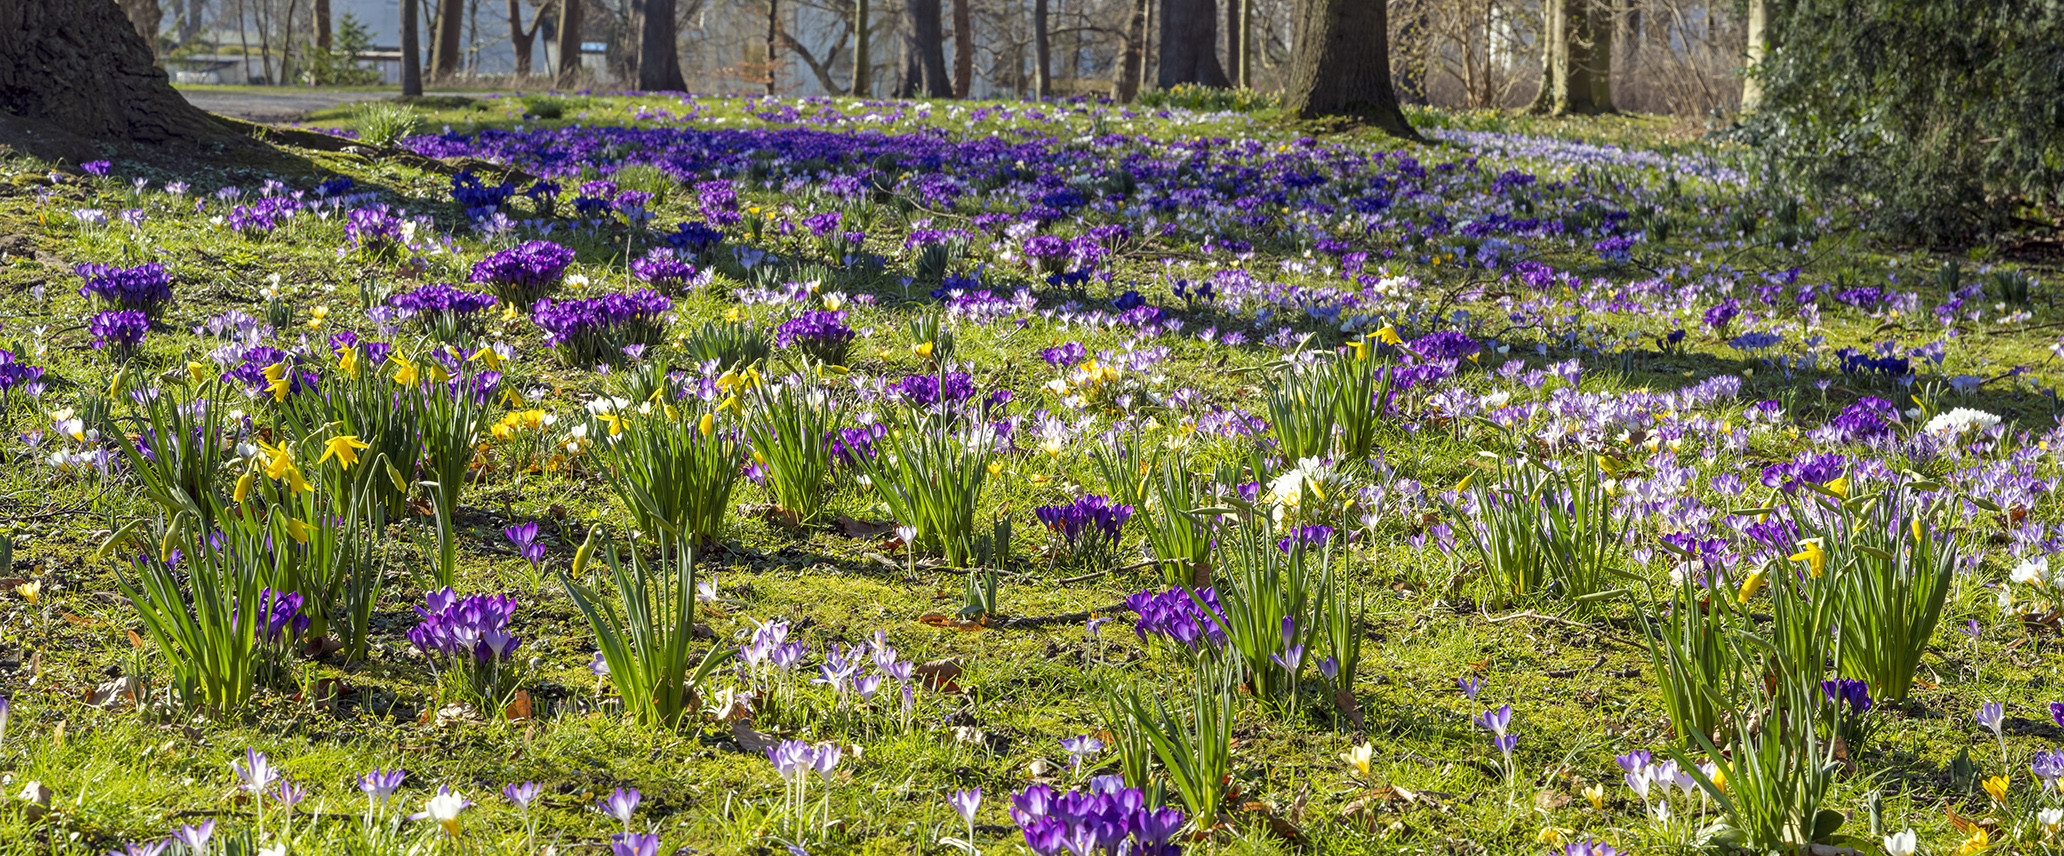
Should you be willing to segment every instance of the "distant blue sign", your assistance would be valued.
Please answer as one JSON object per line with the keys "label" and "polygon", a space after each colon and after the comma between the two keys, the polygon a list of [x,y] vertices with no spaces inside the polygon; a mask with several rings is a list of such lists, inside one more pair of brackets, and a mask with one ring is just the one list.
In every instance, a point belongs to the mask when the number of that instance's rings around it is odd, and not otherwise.
{"label": "distant blue sign", "polygon": [[606,53],[607,49],[607,43],[601,42],[584,42],[580,45],[583,53]]}

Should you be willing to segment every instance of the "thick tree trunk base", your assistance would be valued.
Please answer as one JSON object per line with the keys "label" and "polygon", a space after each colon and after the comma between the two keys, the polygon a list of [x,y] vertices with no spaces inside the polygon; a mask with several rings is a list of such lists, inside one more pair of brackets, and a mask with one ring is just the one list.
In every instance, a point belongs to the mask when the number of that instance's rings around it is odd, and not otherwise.
{"label": "thick tree trunk base", "polygon": [[0,112],[52,125],[66,133],[85,138],[150,142],[208,139],[223,132],[212,116],[191,106],[171,87],[166,72],[155,66],[152,53],[115,0],[14,0],[0,3]]}

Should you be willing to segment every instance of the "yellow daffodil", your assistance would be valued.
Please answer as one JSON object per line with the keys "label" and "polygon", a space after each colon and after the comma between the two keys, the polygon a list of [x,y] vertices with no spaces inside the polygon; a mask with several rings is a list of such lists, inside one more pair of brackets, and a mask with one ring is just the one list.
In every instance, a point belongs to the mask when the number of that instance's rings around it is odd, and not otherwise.
{"label": "yellow daffodil", "polygon": [[1823,487],[1830,492],[1844,499],[1848,499],[1850,487],[1848,478],[1844,474],[1824,484]]}
{"label": "yellow daffodil", "polygon": [[361,366],[361,354],[355,345],[347,345],[337,350],[337,355],[339,368],[347,378],[355,380],[359,377]]}
{"label": "yellow daffodil", "polygon": [[397,366],[394,376],[395,382],[402,385],[415,385],[419,379],[419,370],[413,362],[397,353],[390,356],[390,362]]}
{"label": "yellow daffodil", "polygon": [[189,361],[185,367],[188,374],[192,381],[197,384],[206,383],[210,374],[207,366],[201,362]]}
{"label": "yellow daffodil", "polygon": [[427,362],[425,368],[428,373],[428,381],[433,384],[440,385],[447,383],[450,379],[450,375],[440,362]]}
{"label": "yellow daffodil", "polygon": [[1340,755],[1341,759],[1360,775],[1367,778],[1370,774],[1370,766],[1373,753],[1373,748],[1371,744],[1365,743],[1354,747]]}
{"label": "yellow daffodil", "polygon": [[709,437],[713,435],[714,431],[714,413],[705,412],[698,421],[698,431],[705,437]]}
{"label": "yellow daffodil", "polygon": [[1394,326],[1387,324],[1376,332],[1377,339],[1384,344],[1395,346],[1402,345],[1402,340]]}
{"label": "yellow daffodil", "polygon": [[240,504],[246,501],[255,476],[253,472],[246,471],[237,481],[233,491],[233,500]]}
{"label": "yellow daffodil", "polygon": [[1983,788],[1995,801],[2005,803],[2006,795],[2010,782],[2005,775],[1991,777],[1983,781]]}
{"label": "yellow daffodil", "polygon": [[291,374],[284,362],[277,362],[263,368],[263,375],[267,382],[265,387],[272,395],[276,403],[284,401],[291,389],[293,381]]}
{"label": "yellow daffodil", "polygon": [[1458,493],[1468,490],[1473,480],[1474,474],[1473,472],[1466,475],[1456,483],[1452,490]]}
{"label": "yellow daffodil", "polygon": [[306,544],[310,538],[307,524],[296,518],[287,518],[285,528],[288,534],[298,543]]}
{"label": "yellow daffodil", "polygon": [[1922,522],[1920,517],[1915,517],[1910,520],[1912,534],[1914,541],[1918,542],[1923,540],[1924,533]]}
{"label": "yellow daffodil", "polygon": [[1369,344],[1366,338],[1349,341],[1347,344],[1349,348],[1353,359],[1358,360],[1367,359],[1370,353]]}
{"label": "yellow daffodil", "polygon": [[1738,603],[1745,604],[1759,591],[1765,581],[1766,569],[1760,568],[1748,575],[1740,587],[1738,595]]}
{"label": "yellow daffodil", "polygon": [[717,411],[734,415],[738,415],[742,414],[742,406],[738,397],[735,395],[728,396],[718,404]]}
{"label": "yellow daffodil", "polygon": [[347,469],[358,460],[357,450],[369,448],[369,444],[362,442],[354,435],[340,435],[326,441],[324,454],[318,461],[318,465],[335,456],[342,468]]}
{"label": "yellow daffodil", "polygon": [[502,357],[490,346],[483,346],[468,358],[468,361],[479,361],[490,371],[499,371],[504,361]]}
{"label": "yellow daffodil", "polygon": [[1800,552],[1790,555],[1789,559],[1796,561],[1807,561],[1809,577],[1818,578],[1824,574],[1826,565],[1826,554],[1820,543],[1819,539],[1809,539],[1799,542]]}

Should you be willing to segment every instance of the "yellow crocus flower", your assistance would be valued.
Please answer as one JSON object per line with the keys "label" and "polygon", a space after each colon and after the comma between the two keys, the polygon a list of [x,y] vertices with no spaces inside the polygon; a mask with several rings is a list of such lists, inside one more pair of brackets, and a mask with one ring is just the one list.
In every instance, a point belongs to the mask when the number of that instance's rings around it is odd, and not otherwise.
{"label": "yellow crocus flower", "polygon": [[1974,856],[1990,848],[1989,834],[1986,827],[1975,827],[1971,835],[1960,846],[1956,852],[1958,856]]}
{"label": "yellow crocus flower", "polygon": [[1363,777],[1370,776],[1370,766],[1373,754],[1373,748],[1371,744],[1365,743],[1354,747],[1340,756],[1342,760]]}
{"label": "yellow crocus flower", "polygon": [[922,359],[929,359],[932,355],[934,351],[934,344],[931,342],[923,342],[912,347],[912,353]]}
{"label": "yellow crocus flower", "polygon": [[1988,778],[1982,783],[1985,791],[1997,802],[2005,802],[2007,790],[2010,784],[2009,779],[2003,775]]}

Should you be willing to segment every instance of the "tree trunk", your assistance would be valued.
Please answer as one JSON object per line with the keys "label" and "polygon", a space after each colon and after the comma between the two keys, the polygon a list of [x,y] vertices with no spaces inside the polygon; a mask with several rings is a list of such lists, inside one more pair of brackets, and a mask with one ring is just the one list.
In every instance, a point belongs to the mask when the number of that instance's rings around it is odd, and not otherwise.
{"label": "tree trunk", "polygon": [[[1166,90],[1184,82],[1218,89],[1231,85],[1217,59],[1216,16],[1216,0],[1160,0],[1161,33],[1157,80],[1157,86]],[[1358,4],[1360,0],[1346,0]]]}
{"label": "tree trunk", "polygon": [[675,0],[645,0],[639,66],[639,88],[646,91],[685,91],[686,86],[677,60]]}
{"label": "tree trunk", "polygon": [[438,0],[438,11],[435,22],[436,36],[432,51],[432,78],[439,81],[448,81],[456,75],[463,50],[462,37],[466,5],[465,0]]}
{"label": "tree trunk", "polygon": [[1123,51],[1118,63],[1118,75],[1114,88],[1114,96],[1119,102],[1130,103],[1136,98],[1143,77],[1146,54],[1146,36],[1149,0],[1132,0],[1124,34]]}
{"label": "tree trunk", "polygon": [[1759,109],[1763,94],[1758,68],[1768,49],[1768,16],[1765,0],[1747,0],[1746,29],[1746,50],[1741,97],[1740,114],[1745,115],[1753,114]]}
{"label": "tree trunk", "polygon": [[1543,23],[1541,39],[1541,78],[1537,94],[1525,112],[1544,115],[1555,112],[1557,93],[1563,90],[1562,76],[1565,69],[1563,54],[1567,41],[1563,12],[1566,4],[1560,0],[1548,0],[1542,7]]}
{"label": "tree trunk", "polygon": [[943,47],[943,38],[939,0],[905,0],[899,20],[903,73],[896,89],[898,97],[944,98],[953,96],[952,84],[947,76]]}
{"label": "tree trunk", "polygon": [[777,88],[777,67],[779,59],[779,0],[768,0],[767,5],[766,27],[764,56],[767,67],[767,74],[765,82],[765,95],[775,96]]}
{"label": "tree trunk", "polygon": [[969,98],[972,80],[973,41],[970,0],[952,0],[952,10],[954,34],[954,45],[953,92],[955,98]]}
{"label": "tree trunk", "polygon": [[315,40],[316,46],[325,51],[331,50],[332,42],[332,15],[331,0],[314,0],[313,9]]}
{"label": "tree trunk", "polygon": [[[532,60],[533,44],[539,23],[543,20],[545,10],[541,8],[528,30],[522,25],[522,0],[507,0],[511,44],[514,57],[514,74],[520,80],[529,76],[532,72]],[[328,0],[317,0],[324,3]]]}
{"label": "tree trunk", "polygon": [[400,40],[401,44],[401,89],[403,97],[418,97],[422,96],[421,54],[419,42],[419,9],[416,0],[401,0],[402,16]]}
{"label": "tree trunk", "polygon": [[208,114],[191,106],[170,84],[165,72],[153,64],[152,51],[114,0],[34,0],[30,2],[0,2],[0,133],[13,138],[11,116],[49,125],[56,130],[82,137],[152,143],[176,140],[196,141],[223,134],[226,129]]}
{"label": "tree trunk", "polygon": [[1033,0],[1032,23],[1034,34],[1034,94],[1037,99],[1042,100],[1050,98],[1052,94],[1051,77],[1051,61],[1049,31],[1049,0]]}
{"label": "tree trunk", "polygon": [[581,67],[581,0],[561,0],[561,12],[558,27],[557,68],[555,72],[557,86],[561,88],[572,88],[577,84]]}
{"label": "tree trunk", "polygon": [[1226,70],[1233,86],[1240,87],[1250,86],[1249,43],[1251,23],[1251,0],[1226,0],[1227,22],[1227,55]]}
{"label": "tree trunk", "polygon": [[871,62],[869,25],[871,20],[870,0],[857,0],[855,19],[855,60],[853,70],[851,93],[857,98],[872,98]]}
{"label": "tree trunk", "polygon": [[1594,44],[1592,21],[1588,0],[1560,0],[1559,16],[1563,23],[1562,33],[1564,37],[1552,113],[1556,115],[1576,114],[1585,115],[1597,112],[1593,99],[1592,81]]}
{"label": "tree trunk", "polygon": [[1618,0],[1595,0],[1589,15],[1591,23],[1592,46],[1589,68],[1592,107],[1595,113],[1615,113],[1611,84],[1612,58],[1616,35],[1619,27]]}
{"label": "tree trunk", "polygon": [[1360,0],[1302,0],[1295,29],[1296,44],[1283,105],[1301,117],[1343,116],[1365,121],[1390,134],[1409,139],[1419,139],[1399,108],[1390,78],[1386,3]]}

